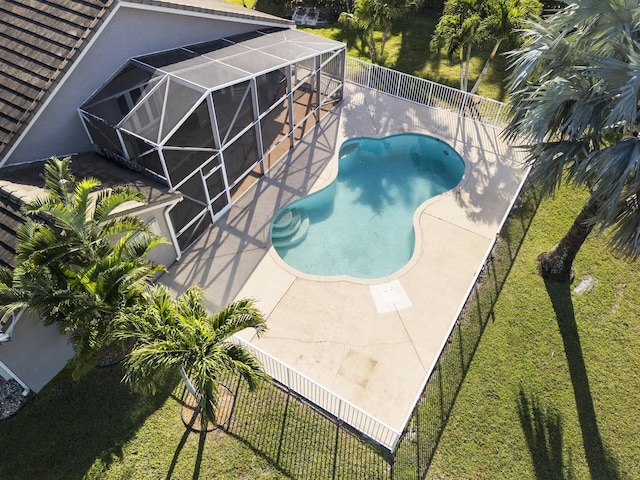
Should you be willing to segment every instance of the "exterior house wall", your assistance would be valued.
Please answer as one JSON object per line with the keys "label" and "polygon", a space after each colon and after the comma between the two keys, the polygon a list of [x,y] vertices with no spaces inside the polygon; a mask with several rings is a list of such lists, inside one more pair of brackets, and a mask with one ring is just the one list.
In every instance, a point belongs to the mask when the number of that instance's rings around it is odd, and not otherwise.
{"label": "exterior house wall", "polygon": [[7,165],[25,163],[35,160],[48,158],[52,155],[63,156],[92,149],[76,109],[132,57],[148,53],[247,32],[270,25],[266,20],[262,25],[255,20],[249,22],[231,18],[216,19],[209,15],[201,13],[196,16],[191,12],[169,11],[135,8],[131,5],[117,9],[75,64],[72,70],[37,118],[31,123],[30,128],[7,160]]}
{"label": "exterior house wall", "polygon": [[37,392],[42,388],[58,373],[62,370],[68,361],[73,355],[73,349],[66,336],[60,334],[55,326],[45,327],[37,316],[25,313],[19,319],[14,328],[12,341],[0,345],[0,360],[8,367],[32,390]]}
{"label": "exterior house wall", "polygon": [[152,226],[155,232],[163,236],[170,244],[156,246],[147,256],[150,260],[156,263],[165,265],[167,267],[171,266],[176,260],[177,254],[175,246],[171,243],[170,230],[164,215],[164,211],[166,207],[156,209],[140,213],[135,215],[139,216],[143,221],[155,223],[155,226]]}

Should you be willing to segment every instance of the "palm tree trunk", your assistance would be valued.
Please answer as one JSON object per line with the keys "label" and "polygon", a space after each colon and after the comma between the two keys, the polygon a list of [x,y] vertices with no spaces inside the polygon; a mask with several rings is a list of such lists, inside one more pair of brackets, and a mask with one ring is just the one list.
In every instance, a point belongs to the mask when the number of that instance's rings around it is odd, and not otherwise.
{"label": "palm tree trunk", "polygon": [[498,39],[496,43],[493,48],[493,49],[482,70],[470,93],[474,95],[477,91],[488,70],[490,65],[498,51],[500,44],[501,46],[502,39]]}
{"label": "palm tree trunk", "polygon": [[188,377],[185,370],[184,371],[184,367],[180,367],[179,371],[182,379],[185,384],[186,387],[189,392],[199,403],[200,400],[200,396],[196,389]]}
{"label": "palm tree trunk", "polygon": [[547,252],[541,253],[537,258],[537,270],[540,276],[547,280],[557,282],[567,282],[571,280],[573,275],[572,264],[578,252],[592,230],[593,226],[591,220],[597,211],[598,207],[598,203],[593,201],[588,201],[583,208],[566,234],[552,249]]}
{"label": "palm tree trunk", "polygon": [[381,61],[384,57],[384,51],[386,43],[388,39],[389,32],[386,28],[382,33],[381,44],[380,53],[380,57]]}
{"label": "palm tree trunk", "polygon": [[465,66],[464,79],[464,86],[463,91],[467,92],[468,85],[468,81],[470,65],[470,61],[472,48],[472,43],[468,41],[466,52]]}
{"label": "palm tree trunk", "polygon": [[368,37],[369,48],[369,52],[371,61],[375,64],[377,59],[376,50],[376,45],[375,43],[373,30],[370,30]]}
{"label": "palm tree trunk", "polygon": [[464,51],[461,47],[460,52],[460,90],[462,91],[466,91],[464,84]]}

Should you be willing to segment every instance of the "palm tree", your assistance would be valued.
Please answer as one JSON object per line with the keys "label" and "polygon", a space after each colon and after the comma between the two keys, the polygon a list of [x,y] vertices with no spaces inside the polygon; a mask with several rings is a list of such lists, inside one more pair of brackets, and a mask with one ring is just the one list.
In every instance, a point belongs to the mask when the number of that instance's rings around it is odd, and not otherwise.
{"label": "palm tree", "polygon": [[116,208],[129,201],[142,201],[140,195],[125,187],[93,193],[100,184],[96,179],[85,179],[77,183],[70,169],[70,160],[53,158],[45,164],[45,196],[26,204],[22,210],[33,218],[19,228],[16,254],[18,266],[15,270],[0,269],[0,305],[14,311],[24,308],[39,315],[45,325],[56,324],[61,332],[69,335],[74,348],[73,373],[76,378],[87,372],[97,362],[99,353],[112,343],[112,320],[120,309],[131,306],[142,298],[142,294],[149,283],[164,268],[147,260],[145,256],[153,247],[166,241],[151,233],[139,218],[127,216],[111,217]]}
{"label": "palm tree", "polygon": [[489,56],[481,72],[470,93],[474,94],[476,93],[503,41],[508,40],[514,44],[519,38],[518,32],[524,25],[524,21],[542,13],[542,5],[539,0],[489,0],[484,3],[485,13],[486,16],[483,22],[483,28],[489,38],[495,39],[495,43]]}
{"label": "palm tree", "polygon": [[531,179],[547,194],[553,193],[564,183],[587,187],[590,195],[584,207],[568,232],[554,248],[538,256],[538,271],[544,278],[559,281],[568,281],[572,274],[572,262],[592,229],[611,229],[610,245],[615,251],[635,259],[640,252],[640,214],[638,198],[640,191],[640,139],[637,134],[640,91],[640,7],[638,2],[623,1],[605,2],[587,0],[569,6],[546,20],[531,22],[526,32],[524,45],[511,53],[513,71],[510,82],[510,122],[503,133],[507,139],[524,143],[533,166]]}
{"label": "palm tree", "polygon": [[215,314],[208,314],[205,303],[204,292],[200,287],[192,286],[175,300],[165,286],[156,286],[144,295],[147,303],[137,305],[120,315],[116,336],[122,339],[132,339],[135,343],[126,361],[124,381],[138,391],[151,394],[155,393],[159,379],[172,370],[179,371],[188,391],[196,399],[203,430],[209,422],[216,423],[216,410],[219,400],[218,388],[222,376],[227,373],[237,373],[246,381],[250,389],[255,389],[259,382],[268,378],[258,360],[245,348],[230,341],[229,337],[247,328],[254,328],[259,336],[266,331],[266,321],[251,299],[244,299],[233,302]]}
{"label": "palm tree", "polygon": [[135,244],[131,240],[136,239],[136,244],[161,240],[156,236],[152,235],[139,217],[127,215],[119,216],[113,214],[126,202],[145,202],[141,194],[126,186],[119,186],[109,189],[98,190],[101,184],[97,179],[89,177],[77,182],[70,168],[70,158],[60,159],[53,157],[44,165],[45,195],[23,205],[23,212],[33,217],[28,231],[23,231],[16,253],[18,263],[29,259],[39,265],[49,264],[59,262],[71,266],[82,266],[102,258],[112,250],[115,239],[123,238],[126,246]]}
{"label": "palm tree", "polygon": [[[384,60],[384,49],[394,22],[409,10],[409,8],[417,5],[417,2],[404,0],[358,0],[352,13],[344,12],[340,14],[339,21],[352,26],[363,32],[367,40],[370,58],[372,63],[377,63],[377,60]],[[374,35],[374,31],[381,31],[382,35],[379,56]]]}
{"label": "palm tree", "polygon": [[459,51],[460,59],[460,89],[466,92],[468,87],[468,80],[472,46],[485,38],[485,32],[482,27],[483,17],[483,10],[482,3],[478,0],[447,0],[444,6],[443,14],[440,18],[430,44],[431,51],[437,52],[443,48],[451,59],[455,53]]}

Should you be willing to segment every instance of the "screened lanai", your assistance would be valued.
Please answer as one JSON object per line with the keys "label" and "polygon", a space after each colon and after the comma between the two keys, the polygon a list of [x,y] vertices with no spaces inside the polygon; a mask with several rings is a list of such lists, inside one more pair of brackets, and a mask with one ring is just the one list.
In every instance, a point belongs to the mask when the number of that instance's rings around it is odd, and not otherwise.
{"label": "screened lanai", "polygon": [[184,198],[169,213],[180,246],[183,250],[207,228],[229,209],[233,201],[279,159],[342,98],[345,55],[344,44],[292,29],[268,29],[133,58],[79,108],[80,115],[93,144],[103,155],[150,174],[182,193]]}

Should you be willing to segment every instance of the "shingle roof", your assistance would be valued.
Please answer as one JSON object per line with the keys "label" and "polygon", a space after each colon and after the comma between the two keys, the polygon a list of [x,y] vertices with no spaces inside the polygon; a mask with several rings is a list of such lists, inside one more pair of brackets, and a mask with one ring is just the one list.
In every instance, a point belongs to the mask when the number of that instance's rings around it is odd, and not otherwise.
{"label": "shingle roof", "polygon": [[[1,0],[0,5],[0,157],[26,125],[53,86],[59,81],[63,72],[68,68],[108,14],[119,0]],[[232,17],[274,22],[289,25],[290,21],[216,0],[130,0],[130,2]]]}
{"label": "shingle roof", "polygon": [[0,3],[0,102],[0,154],[26,123],[46,93],[77,54],[81,47],[114,0],[53,0],[49,1],[27,0],[5,0]]}
{"label": "shingle roof", "polygon": [[20,225],[26,221],[26,216],[21,213],[19,205],[11,198],[0,194],[0,266],[11,268],[15,268],[17,265],[15,259],[15,254],[17,243],[17,230]]}
{"label": "shingle roof", "polygon": [[[115,163],[96,153],[90,152],[71,156],[71,170],[78,181],[87,177],[94,177],[102,183],[101,188],[108,188],[120,185],[129,185],[142,194],[148,204],[155,204],[169,202],[180,198],[181,194],[173,191],[163,184],[153,179]],[[0,191],[22,203],[34,199],[43,194],[44,182],[43,174],[45,160],[26,164],[6,166],[0,170]]]}

